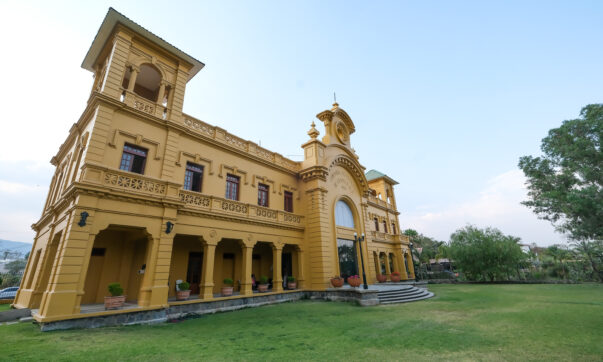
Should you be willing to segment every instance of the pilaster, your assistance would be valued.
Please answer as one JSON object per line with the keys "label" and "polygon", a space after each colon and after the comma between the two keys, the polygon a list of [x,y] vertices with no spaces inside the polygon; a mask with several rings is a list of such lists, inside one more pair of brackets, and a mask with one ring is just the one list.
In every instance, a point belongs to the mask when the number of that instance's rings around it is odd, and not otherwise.
{"label": "pilaster", "polygon": [[203,248],[202,281],[201,286],[200,297],[203,299],[213,299],[213,289],[214,285],[213,280],[214,263],[215,257],[215,253],[217,242],[211,243],[206,242]]}
{"label": "pilaster", "polygon": [[242,248],[242,267],[241,288],[240,295],[253,295],[252,284],[252,262],[253,246],[244,245],[240,248]]}
{"label": "pilaster", "polygon": [[282,275],[282,252],[283,248],[282,244],[273,244],[273,271],[272,292],[279,292],[283,291],[282,282],[283,284]]}

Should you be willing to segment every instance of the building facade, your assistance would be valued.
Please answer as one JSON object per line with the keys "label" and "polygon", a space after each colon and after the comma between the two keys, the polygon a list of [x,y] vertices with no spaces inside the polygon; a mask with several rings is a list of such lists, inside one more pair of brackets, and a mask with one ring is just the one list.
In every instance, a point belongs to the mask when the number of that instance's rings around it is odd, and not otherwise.
{"label": "building facade", "polygon": [[[37,234],[14,307],[35,309],[34,318],[42,323],[81,316],[86,306],[102,303],[109,283],[120,282],[130,303],[141,309],[164,308],[172,303],[177,279],[190,282],[193,302],[217,299],[224,277],[235,280],[235,298],[254,295],[254,278],[270,277],[273,293],[283,292],[283,279],[294,275],[301,290],[326,290],[332,276],[360,274],[360,252],[364,261],[368,282],[375,283],[377,275],[400,271],[403,280],[415,278],[406,238],[401,232],[393,187],[397,182],[375,170],[366,173],[350,143],[355,127],[351,117],[336,104],[316,116],[324,126],[322,138],[313,122],[303,145],[304,161],[296,162],[181,112],[187,84],[204,65],[110,8],[81,66],[94,73],[95,79],[86,108],[51,162],[56,168],[41,218],[33,227]],[[354,243],[354,235],[366,234],[364,243]]]}

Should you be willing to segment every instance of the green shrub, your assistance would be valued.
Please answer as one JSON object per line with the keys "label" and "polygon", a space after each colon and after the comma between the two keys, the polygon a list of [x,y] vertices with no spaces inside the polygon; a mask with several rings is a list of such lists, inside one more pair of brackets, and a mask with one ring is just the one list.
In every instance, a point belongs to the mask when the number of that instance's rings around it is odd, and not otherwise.
{"label": "green shrub", "polygon": [[260,279],[260,284],[268,284],[268,277],[266,276],[261,276]]}
{"label": "green shrub", "polygon": [[233,279],[229,278],[225,278],[223,281],[224,284],[227,285],[233,285]]}
{"label": "green shrub", "polygon": [[120,284],[121,283],[110,283],[108,286],[108,290],[112,296],[119,296],[123,295],[123,289]]}
{"label": "green shrub", "polygon": [[185,281],[178,284],[178,289],[181,291],[188,291],[190,287],[190,283],[189,283]]}
{"label": "green shrub", "polygon": [[295,282],[295,277],[293,276],[288,276],[287,279],[288,282]]}

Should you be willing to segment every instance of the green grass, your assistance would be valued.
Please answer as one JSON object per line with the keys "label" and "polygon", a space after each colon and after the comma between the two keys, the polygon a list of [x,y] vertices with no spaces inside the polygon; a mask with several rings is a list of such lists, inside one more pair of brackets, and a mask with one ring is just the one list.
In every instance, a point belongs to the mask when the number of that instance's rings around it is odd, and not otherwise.
{"label": "green grass", "polygon": [[180,322],[148,326],[138,326],[50,332],[42,333],[34,324],[0,326],[0,359],[57,360],[121,360],[125,359],[161,361],[194,360],[409,360],[541,360],[546,361],[569,360],[603,360],[603,286],[591,284],[579,285],[445,285],[429,286],[438,296],[426,301],[399,305],[362,308],[346,303],[304,301],[217,314]]}
{"label": "green grass", "polygon": [[2,311],[10,309],[10,304],[0,304],[0,311]]}

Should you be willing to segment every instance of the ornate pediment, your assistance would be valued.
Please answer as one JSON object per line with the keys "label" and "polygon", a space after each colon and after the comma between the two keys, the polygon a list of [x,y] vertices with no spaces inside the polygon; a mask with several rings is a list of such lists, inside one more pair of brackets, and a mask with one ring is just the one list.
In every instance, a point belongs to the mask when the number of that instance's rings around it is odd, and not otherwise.
{"label": "ornate pediment", "polygon": [[339,155],[333,159],[329,167],[329,174],[334,167],[339,166],[346,169],[351,175],[354,179],[358,186],[361,191],[362,195],[368,194],[368,183],[365,176],[362,168],[357,162],[357,161],[346,155]]}

